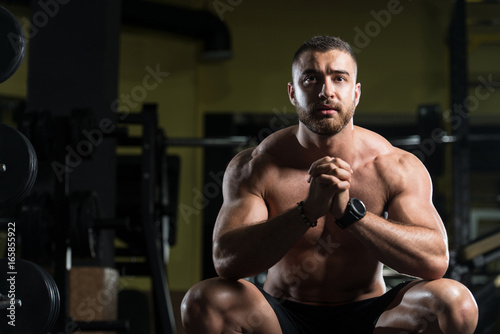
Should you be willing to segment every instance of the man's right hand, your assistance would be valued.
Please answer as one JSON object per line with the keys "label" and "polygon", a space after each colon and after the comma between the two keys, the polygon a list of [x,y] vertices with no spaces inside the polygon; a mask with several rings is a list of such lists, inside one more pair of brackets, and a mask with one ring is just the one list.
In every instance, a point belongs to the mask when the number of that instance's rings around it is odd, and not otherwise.
{"label": "man's right hand", "polygon": [[330,212],[336,218],[342,217],[349,200],[349,192],[352,170],[348,163],[339,158],[326,156],[314,162],[309,169],[309,176],[308,181],[310,185],[308,196],[304,202],[305,210],[307,214],[308,218],[316,220]]}

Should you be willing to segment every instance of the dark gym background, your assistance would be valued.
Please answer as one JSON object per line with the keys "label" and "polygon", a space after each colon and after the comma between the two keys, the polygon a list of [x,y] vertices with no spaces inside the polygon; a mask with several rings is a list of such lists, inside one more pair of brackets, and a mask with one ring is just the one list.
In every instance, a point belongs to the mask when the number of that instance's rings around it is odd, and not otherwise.
{"label": "dark gym background", "polygon": [[[433,177],[436,203],[450,233],[450,251],[459,259],[464,247],[475,239],[494,235],[500,226],[500,142],[498,136],[500,132],[500,46],[500,1],[402,0],[319,1],[291,0],[266,1],[262,0],[79,0],[61,1],[0,0],[0,4],[15,14],[27,32],[28,46],[26,58],[18,72],[0,87],[0,122],[16,126],[16,115],[26,110],[48,110],[57,115],[69,115],[72,109],[93,108],[99,121],[106,118],[116,121],[117,111],[137,114],[153,104],[157,107],[158,126],[168,137],[166,150],[171,158],[170,184],[176,201],[175,243],[165,249],[168,287],[177,333],[183,333],[179,318],[179,305],[185,292],[198,281],[214,275],[210,252],[211,231],[220,203],[220,181],[227,162],[239,149],[257,143],[271,132],[295,122],[294,111],[288,100],[286,85],[290,78],[290,63],[294,51],[303,41],[316,34],[338,35],[355,46],[359,64],[359,80],[362,85],[361,101],[355,114],[355,123],[372,129],[423,157]],[[98,191],[104,218],[118,217],[116,188],[132,205],[138,195],[124,191],[115,165],[141,150],[118,146],[109,137],[96,153],[95,162],[87,161],[72,172],[75,188]],[[494,326],[498,315],[496,289],[500,284],[500,264],[496,258],[500,243],[493,239],[492,245],[474,265],[453,262],[450,274],[463,279],[484,301],[489,325]],[[151,277],[136,274],[121,277],[119,287],[122,292],[118,310],[126,317],[135,315],[127,306],[136,303],[146,306],[138,317],[143,329],[152,325],[155,304],[151,301],[154,289]],[[101,237],[109,241],[101,251],[106,254],[98,265],[113,266],[122,261],[119,250],[123,241],[110,234]],[[415,139],[430,139],[435,128],[442,128],[451,142],[465,135],[469,140],[461,143],[419,146]],[[226,146],[209,145],[192,138],[229,137],[246,136],[250,142]],[[130,135],[144,135],[141,125],[127,124]],[[456,104],[466,105],[468,113],[458,111]],[[482,333],[499,333],[499,325]],[[50,170],[41,170],[40,175],[51,174]],[[455,12],[462,4],[464,11]]]}

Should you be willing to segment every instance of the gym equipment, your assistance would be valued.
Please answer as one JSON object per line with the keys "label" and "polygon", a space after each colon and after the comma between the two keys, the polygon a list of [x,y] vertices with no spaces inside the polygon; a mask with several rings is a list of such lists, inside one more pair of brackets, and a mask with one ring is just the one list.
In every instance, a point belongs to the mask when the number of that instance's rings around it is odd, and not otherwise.
{"label": "gym equipment", "polygon": [[27,112],[23,113],[22,118],[19,123],[18,126],[19,131],[23,133],[32,143],[37,155],[39,161],[53,160],[53,141],[56,131],[53,118],[50,112],[45,110],[37,112]]}
{"label": "gym equipment", "polygon": [[230,136],[232,137],[218,138],[165,138],[165,145],[170,146],[174,146],[179,147],[183,146],[196,147],[237,147],[239,146],[244,147],[248,145],[255,145],[249,137],[241,136]]}
{"label": "gym equipment", "polygon": [[495,333],[493,330],[496,324],[499,311],[500,311],[500,301],[497,289],[497,287],[494,282],[490,282],[479,290],[478,292],[474,293],[474,296],[478,305],[479,311],[479,319],[478,324],[473,334],[488,334]]}
{"label": "gym equipment", "polygon": [[52,277],[41,267],[31,262],[20,259],[0,259],[0,317],[4,320],[0,322],[0,332],[5,334],[14,333],[22,333],[45,334],[51,330],[56,321],[59,311],[59,302],[60,300],[59,291]]}
{"label": "gym equipment", "polygon": [[[139,144],[142,149],[142,153],[138,158],[140,162],[138,177],[133,180],[127,180],[127,182],[139,182],[140,215],[137,219],[139,223],[137,228],[144,243],[144,252],[147,259],[145,272],[151,276],[153,294],[154,316],[157,333],[176,333],[174,315],[171,303],[165,266],[165,250],[168,246],[164,240],[169,238],[167,234],[171,232],[167,214],[170,196],[167,188],[166,175],[161,175],[165,168],[163,164],[167,161],[164,157],[166,148],[162,131],[158,127],[157,105],[143,105],[143,111],[139,114],[131,114],[126,117],[122,118],[124,124],[137,124],[142,126],[142,139],[124,137],[118,138],[118,143],[129,145],[133,143]],[[122,269],[126,271],[130,264],[124,263]],[[136,233],[135,238],[140,238]]]}
{"label": "gym equipment", "polygon": [[469,282],[472,274],[474,270],[482,268],[493,261],[500,258],[500,229],[497,229],[487,234],[479,237],[471,241],[460,249],[452,251],[450,254],[450,266],[447,276],[462,282]]}
{"label": "gym equipment", "polygon": [[[24,333],[45,334],[49,332],[55,324],[59,311],[60,296],[58,288],[50,275],[41,267],[31,262],[16,257],[16,252],[9,250],[14,249],[10,244],[16,245],[17,238],[15,227],[7,223],[7,230],[9,238],[8,259],[0,259],[0,316],[5,320],[0,322],[0,333]],[[4,124],[0,124],[0,210],[16,206],[28,197],[34,185],[37,176],[38,162],[35,151],[29,140],[20,132],[15,129]],[[40,234],[39,238],[44,238]]]}
{"label": "gym equipment", "polygon": [[35,182],[37,174],[38,166],[37,157],[34,149],[29,140],[21,133],[15,129],[4,124],[0,124],[0,208],[5,208],[13,206],[22,201],[30,192]]}
{"label": "gym equipment", "polygon": [[[496,231],[473,241],[464,247],[461,251],[461,256],[464,261],[473,261],[475,264],[480,265],[490,262],[495,259],[500,257],[500,230]],[[486,253],[489,256],[485,256]]]}
{"label": "gym equipment", "polygon": [[130,223],[128,218],[120,219],[112,219],[106,220],[100,218],[99,201],[97,194],[91,191],[81,191],[71,193],[69,197],[69,235],[72,254],[75,258],[89,259],[93,259],[97,258],[99,242],[99,231],[106,229],[116,230],[129,228]]}
{"label": "gym equipment", "polygon": [[94,258],[96,257],[98,237],[97,232],[93,225],[99,216],[99,211],[97,195],[92,192],[79,192],[70,194],[69,204],[70,208],[69,230],[70,242],[72,248],[72,252],[75,257],[87,257]]}
{"label": "gym equipment", "polygon": [[[142,114],[126,116],[126,123],[140,125],[144,131],[142,137],[131,138],[118,128],[114,133],[99,132],[94,114],[89,110],[73,110],[70,117],[64,116],[53,117],[49,111],[26,112],[20,119],[20,128],[31,138],[37,142],[36,149],[42,151],[44,168],[55,161],[67,164],[70,154],[80,153],[82,159],[94,159],[93,150],[99,146],[105,136],[113,136],[120,145],[140,146],[142,154],[125,161],[117,156],[117,171],[123,174],[123,179],[117,179],[117,219],[102,219],[100,212],[102,208],[98,192],[88,190],[72,190],[73,174],[63,169],[62,177],[56,180],[53,172],[45,176],[52,179],[45,181],[47,193],[41,189],[25,201],[17,224],[24,225],[33,219],[39,222],[43,220],[49,222],[45,232],[52,235],[51,250],[55,278],[61,289],[61,311],[55,327],[61,328],[69,321],[67,296],[68,282],[66,271],[68,253],[73,262],[102,263],[103,247],[109,247],[100,232],[107,229],[133,246],[133,256],[147,258],[139,273],[133,271],[137,269],[136,263],[115,263],[122,274],[144,275],[152,277],[157,333],[175,333],[173,313],[169,297],[165,268],[169,246],[175,243],[176,227],[178,176],[178,158],[166,154],[166,137],[158,127],[156,106],[146,105]],[[123,330],[124,322],[75,322],[80,330]],[[84,162],[73,158],[71,168],[85,168]],[[33,240],[29,235],[33,230],[21,231],[20,240]],[[119,248],[115,255],[128,256],[120,253]],[[42,244],[42,249],[48,248]]]}
{"label": "gym equipment", "polygon": [[[0,316],[3,320],[0,324],[0,333],[23,333],[46,334],[53,328],[59,314],[60,298],[58,287],[52,277],[41,267],[31,262],[16,257],[15,247],[17,239],[15,226],[8,222],[7,226],[8,244],[8,258],[0,260]],[[0,210],[9,209],[16,206],[28,196],[34,186],[38,170],[38,162],[35,150],[25,135],[15,129],[4,124],[0,124]],[[0,83],[4,82],[16,72],[23,60],[25,54],[26,42],[22,27],[18,20],[6,8],[0,7]]]}
{"label": "gym equipment", "polygon": [[49,266],[51,260],[54,256],[54,252],[52,248],[52,241],[54,229],[54,205],[50,194],[46,193],[35,192],[30,194],[27,198],[23,200],[21,207],[16,216],[16,232],[18,246],[22,249],[22,258],[28,260],[43,266]]}
{"label": "gym equipment", "polygon": [[0,83],[4,82],[12,76],[18,69],[24,58],[26,45],[26,41],[23,29],[21,25],[14,15],[4,8],[0,6],[0,50],[3,50],[0,54]]}
{"label": "gym equipment", "polygon": [[[30,192],[36,179],[37,171],[37,161],[35,152],[29,140],[22,134],[16,130],[4,124],[0,124],[0,137],[2,140],[0,143],[0,208],[10,207],[22,201]],[[14,15],[4,8],[0,6],[0,51],[0,83],[4,82],[12,76],[17,70],[24,59],[26,44],[23,28]]]}
{"label": "gym equipment", "polygon": [[[472,285],[472,277],[475,272],[481,274],[483,268],[492,262],[500,258],[500,228],[493,231],[470,242],[461,248],[450,252],[450,264],[446,277],[454,279],[468,285]],[[479,288],[475,287],[473,292],[479,307],[479,321],[475,333],[481,334],[492,333],[491,329],[495,326],[500,308],[500,297],[497,289],[499,286],[495,280],[482,286],[478,283]]]}

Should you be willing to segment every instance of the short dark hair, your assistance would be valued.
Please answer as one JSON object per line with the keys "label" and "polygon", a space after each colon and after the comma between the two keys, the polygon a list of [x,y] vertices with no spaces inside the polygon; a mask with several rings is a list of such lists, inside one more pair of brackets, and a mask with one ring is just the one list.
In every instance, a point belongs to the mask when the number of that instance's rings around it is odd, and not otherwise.
{"label": "short dark hair", "polygon": [[325,35],[320,36],[315,36],[308,40],[303,43],[300,47],[295,53],[292,62],[292,67],[299,59],[302,54],[310,50],[322,52],[326,52],[332,50],[338,50],[346,53],[350,55],[354,61],[357,69],[357,60],[354,52],[349,44],[338,37],[336,37]]}

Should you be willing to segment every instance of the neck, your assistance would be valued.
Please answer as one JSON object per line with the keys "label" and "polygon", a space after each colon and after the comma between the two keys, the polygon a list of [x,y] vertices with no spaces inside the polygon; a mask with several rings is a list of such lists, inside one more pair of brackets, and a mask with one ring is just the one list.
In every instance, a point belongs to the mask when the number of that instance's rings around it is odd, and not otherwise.
{"label": "neck", "polygon": [[303,123],[299,122],[299,127],[297,131],[297,138],[301,146],[307,150],[310,154],[311,159],[316,160],[325,156],[338,157],[346,161],[351,161],[354,154],[354,130],[352,118],[351,121],[338,133],[331,135],[319,135],[313,132],[304,125]]}

